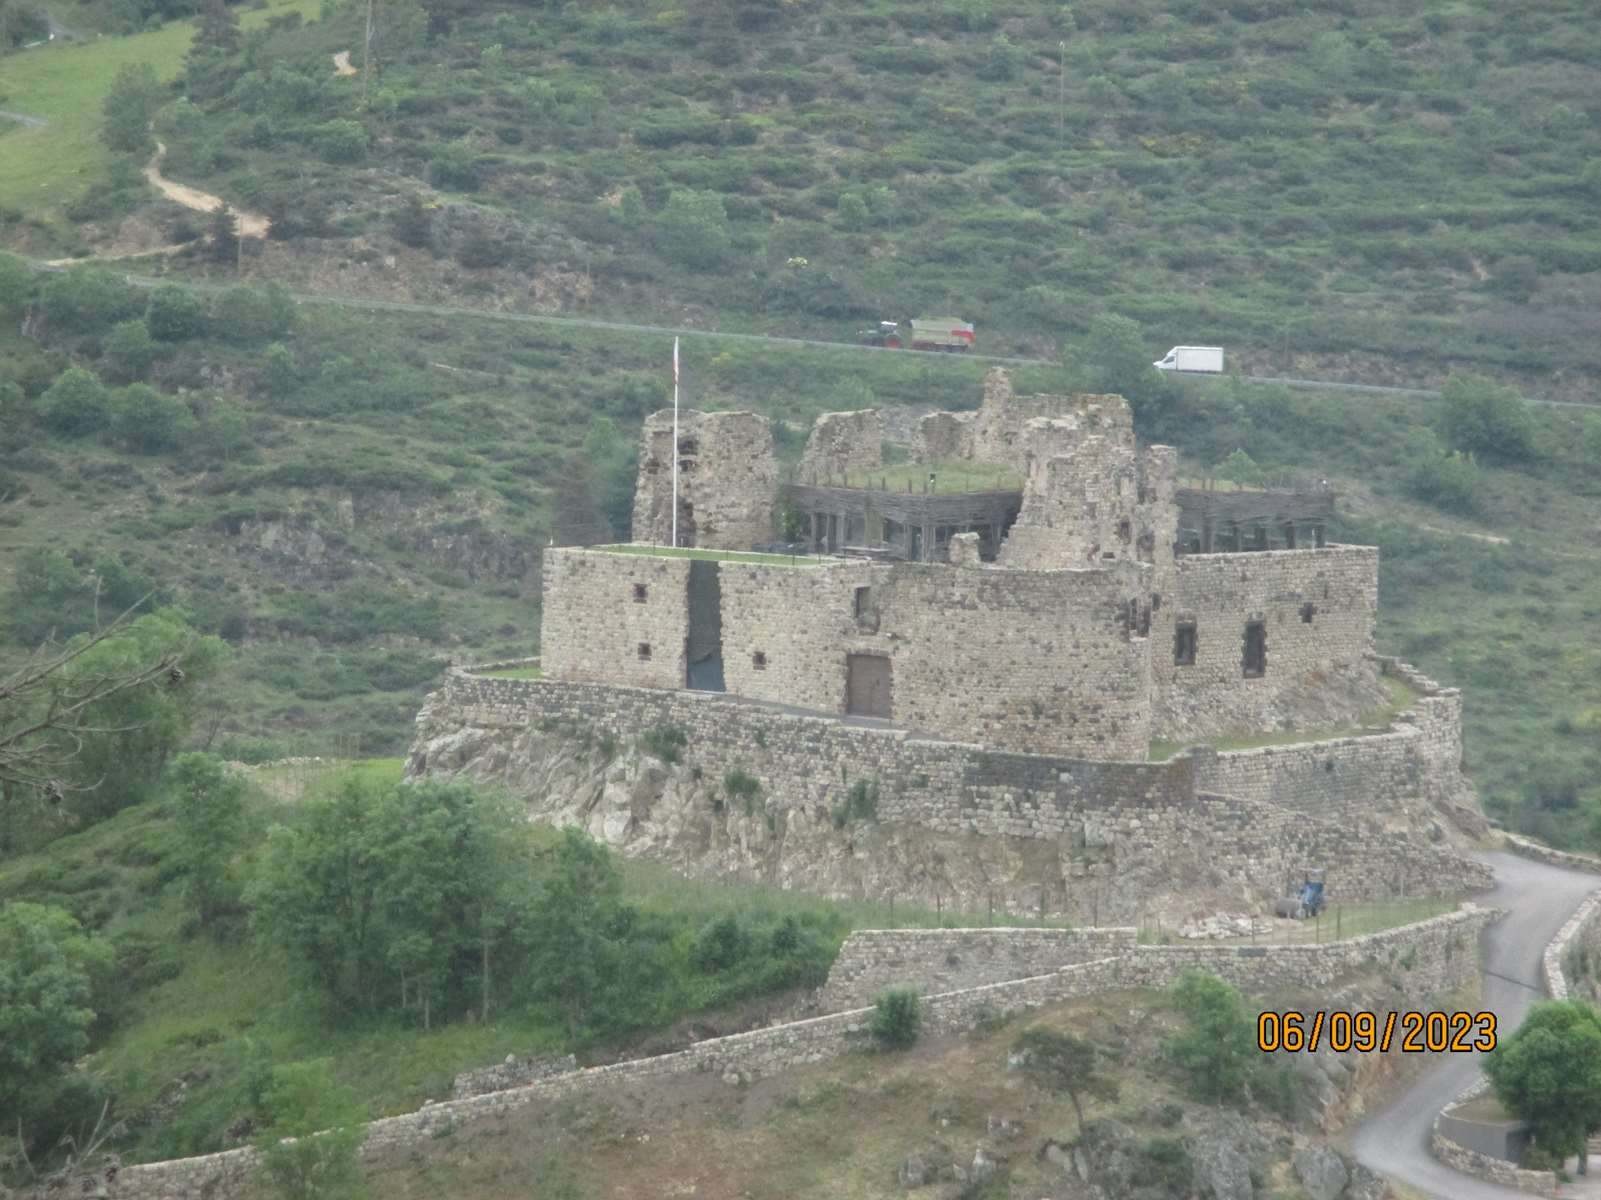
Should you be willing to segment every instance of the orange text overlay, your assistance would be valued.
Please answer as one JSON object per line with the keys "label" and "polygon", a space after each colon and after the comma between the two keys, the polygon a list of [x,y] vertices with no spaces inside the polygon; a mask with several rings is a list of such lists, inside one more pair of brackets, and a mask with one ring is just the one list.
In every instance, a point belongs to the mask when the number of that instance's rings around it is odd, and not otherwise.
{"label": "orange text overlay", "polygon": [[1387,1052],[1393,1047],[1407,1053],[1487,1052],[1496,1049],[1498,1021],[1494,1013],[1415,1011],[1379,1013],[1366,1011],[1264,1011],[1257,1020],[1257,1041],[1260,1052],[1314,1053],[1325,1046],[1332,1051]]}

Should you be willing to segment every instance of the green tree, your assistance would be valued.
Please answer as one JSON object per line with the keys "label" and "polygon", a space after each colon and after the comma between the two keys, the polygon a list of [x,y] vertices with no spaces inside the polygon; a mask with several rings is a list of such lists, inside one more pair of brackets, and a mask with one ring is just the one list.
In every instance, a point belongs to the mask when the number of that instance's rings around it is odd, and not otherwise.
{"label": "green tree", "polygon": [[631,523],[638,450],[637,439],[624,436],[613,419],[605,416],[592,417],[583,445],[583,454],[592,466],[595,478],[595,493],[602,515],[612,531],[627,531]]}
{"label": "green tree", "polygon": [[113,399],[111,429],[115,436],[136,452],[150,454],[173,448],[180,444],[184,434],[193,424],[192,415],[187,404],[179,398],[165,394],[146,384],[136,383],[120,390]]}
{"label": "green tree", "polygon": [[161,86],[153,67],[146,63],[129,63],[120,68],[103,103],[104,122],[101,132],[102,139],[111,150],[121,153],[140,154],[147,152],[152,146],[149,128],[161,96]]}
{"label": "green tree", "polygon": [[118,322],[138,315],[144,302],[139,293],[121,277],[102,268],[84,266],[74,268],[53,277],[44,283],[41,293],[41,307],[51,324],[69,333],[98,333]]}
{"label": "green tree", "polygon": [[607,993],[616,989],[621,979],[622,947],[611,934],[622,910],[621,880],[606,848],[576,829],[568,828],[555,849],[553,866],[541,886],[531,917],[529,937],[532,948],[531,972],[537,995],[555,1006],[565,1018],[570,1036],[576,1036],[610,999]]}
{"label": "green tree", "polygon": [[126,382],[142,379],[155,359],[158,349],[145,320],[136,318],[114,325],[104,342],[103,349],[114,377]]}
{"label": "green tree", "polygon": [[1083,351],[1083,364],[1090,378],[1091,386],[1101,391],[1122,395],[1129,402],[1140,433],[1150,436],[1160,433],[1175,404],[1174,384],[1152,365],[1152,354],[1141,326],[1134,319],[1111,313],[1102,313],[1091,320]]}
{"label": "green tree", "polygon": [[206,302],[197,294],[186,288],[174,285],[163,285],[151,293],[146,314],[146,323],[151,334],[158,340],[170,342],[183,340],[197,336],[204,331],[207,317]]}
{"label": "green tree", "polygon": [[32,296],[34,283],[33,274],[27,264],[14,255],[0,253],[0,311],[15,311],[24,307]]}
{"label": "green tree", "polygon": [[1259,1063],[1253,1026],[1237,990],[1217,977],[1197,971],[1188,971],[1169,989],[1172,1002],[1186,1017],[1187,1029],[1169,1039],[1164,1049],[1187,1076],[1193,1095],[1207,1103],[1236,1102],[1243,1098]]}
{"label": "green tree", "polygon": [[175,863],[185,875],[187,895],[203,928],[214,928],[219,916],[229,909],[237,897],[230,883],[229,865],[240,844],[244,826],[244,781],[214,755],[191,752],[174,759],[170,772],[178,834]]}
{"label": "green tree", "polygon": [[316,153],[327,161],[335,163],[354,163],[364,160],[368,151],[369,139],[367,130],[361,123],[346,119],[338,119],[319,126],[312,132],[312,143]]}
{"label": "green tree", "polygon": [[846,192],[840,196],[836,210],[841,226],[849,231],[859,231],[868,227],[870,215],[866,201],[857,193]]}
{"label": "green tree", "polygon": [[201,7],[199,25],[194,40],[192,54],[200,50],[215,50],[227,55],[237,53],[240,43],[240,28],[237,16],[225,0],[205,0]]}
{"label": "green tree", "polygon": [[101,430],[109,424],[111,415],[111,401],[106,388],[92,372],[77,366],[63,372],[52,385],[35,400],[35,410],[40,419],[55,432],[69,436],[80,436]]}
{"label": "green tree", "polygon": [[1484,1070],[1503,1106],[1530,1125],[1536,1144],[1558,1159],[1578,1154],[1581,1173],[1584,1169],[1586,1140],[1601,1127],[1601,1013],[1582,1001],[1553,1001],[1537,1004],[1516,1032],[1503,1040],[1484,1062]]}
{"label": "green tree", "polygon": [[1215,468],[1215,474],[1220,478],[1244,487],[1261,487],[1264,477],[1262,470],[1243,448],[1237,448],[1226,459]]}
{"label": "green tree", "polygon": [[84,933],[75,918],[59,908],[15,900],[0,908],[0,1111],[21,1116],[38,1090],[88,1048],[88,1031],[96,1015],[92,1006],[97,978],[109,972],[112,955],[106,943]]}
{"label": "green tree", "polygon": [[529,877],[528,867],[513,871],[500,865],[517,857],[519,824],[505,804],[462,785],[429,783],[382,788],[348,777],[329,795],[306,802],[294,823],[271,830],[266,855],[248,892],[258,932],[285,952],[337,1008],[368,1012],[394,1006],[415,1009],[427,1025],[441,1003],[469,1003],[488,1008],[489,975],[502,951],[516,951],[521,926],[518,881]]}
{"label": "green tree", "polygon": [[208,244],[212,260],[222,263],[232,263],[237,261],[240,237],[237,216],[225,202],[212,211],[208,232]]}
{"label": "green tree", "polygon": [[1014,1042],[1013,1053],[1020,1058],[1023,1073],[1044,1089],[1055,1094],[1068,1096],[1074,1108],[1079,1130],[1084,1128],[1082,1096],[1113,1100],[1118,1094],[1116,1079],[1099,1071],[1096,1048],[1085,1039],[1037,1026],[1024,1031]]}
{"label": "green tree", "polygon": [[1535,458],[1534,421],[1528,405],[1512,388],[1478,376],[1451,375],[1442,390],[1443,414],[1441,431],[1451,448],[1488,460],[1507,462]]}
{"label": "green tree", "polygon": [[614,534],[598,500],[591,459],[581,450],[566,457],[552,482],[553,501],[552,522],[552,536],[557,546],[576,546],[607,544],[614,540]]}
{"label": "green tree", "polygon": [[262,1180],[283,1200],[359,1200],[366,1195],[360,1159],[366,1115],[353,1090],[336,1082],[327,1059],[273,1066],[263,1102],[270,1120],[257,1140]]}
{"label": "green tree", "polygon": [[732,234],[722,197],[716,193],[674,190],[657,221],[657,243],[665,257],[696,270],[712,270],[722,265],[731,250]]}
{"label": "green tree", "polygon": [[201,427],[201,433],[207,446],[228,461],[243,451],[250,443],[248,420],[244,409],[232,400],[218,399],[206,410]]}

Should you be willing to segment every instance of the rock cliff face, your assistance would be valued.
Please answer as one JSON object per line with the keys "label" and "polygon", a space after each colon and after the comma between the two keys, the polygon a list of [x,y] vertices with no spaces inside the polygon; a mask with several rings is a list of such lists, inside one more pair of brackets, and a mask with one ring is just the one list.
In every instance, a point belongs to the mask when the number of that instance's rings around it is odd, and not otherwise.
{"label": "rock cliff face", "polygon": [[890,902],[977,913],[1065,916],[1079,924],[1181,922],[1221,911],[1266,911],[1294,873],[1313,865],[1325,869],[1331,895],[1347,902],[1401,896],[1458,894],[1489,885],[1487,870],[1440,844],[1429,844],[1439,810],[1426,803],[1426,785],[1455,772],[1459,758],[1422,754],[1418,730],[1225,756],[1199,752],[1164,763],[1108,763],[992,752],[701,693],[484,677],[457,669],[423,706],[408,768],[409,775],[462,775],[504,787],[526,804],[530,820],[581,827],[625,855],[650,858],[702,879],[757,881],[831,897],[864,899]]}

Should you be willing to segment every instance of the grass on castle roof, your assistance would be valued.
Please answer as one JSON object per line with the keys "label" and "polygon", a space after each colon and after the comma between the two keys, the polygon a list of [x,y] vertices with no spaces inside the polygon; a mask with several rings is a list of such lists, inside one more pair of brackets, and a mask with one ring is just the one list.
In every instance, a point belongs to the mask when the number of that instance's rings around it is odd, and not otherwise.
{"label": "grass on castle roof", "polygon": [[[843,484],[848,487],[920,494],[958,494],[988,491],[1017,491],[1023,487],[1022,474],[1005,465],[959,460],[931,463],[903,462],[847,472]],[[934,486],[928,487],[930,472],[934,475]],[[809,476],[796,482],[811,483]],[[819,484],[827,482],[819,478]]]}
{"label": "grass on castle roof", "polygon": [[474,673],[484,678],[518,680],[534,680],[543,678],[542,669],[538,666],[523,666],[519,667],[499,669]]}
{"label": "grass on castle roof", "polygon": [[1194,746],[1205,745],[1219,751],[1236,751],[1337,739],[1388,728],[1395,717],[1416,704],[1419,694],[1398,676],[1383,676],[1382,680],[1391,697],[1386,703],[1364,712],[1357,721],[1323,728],[1195,738],[1187,741],[1151,740],[1148,761],[1165,761],[1184,750]]}
{"label": "grass on castle roof", "polygon": [[672,547],[643,544],[612,544],[586,548],[612,553],[725,562],[743,562],[790,566],[815,565],[820,559],[802,555],[796,556],[751,552],[745,552],[698,548]]}

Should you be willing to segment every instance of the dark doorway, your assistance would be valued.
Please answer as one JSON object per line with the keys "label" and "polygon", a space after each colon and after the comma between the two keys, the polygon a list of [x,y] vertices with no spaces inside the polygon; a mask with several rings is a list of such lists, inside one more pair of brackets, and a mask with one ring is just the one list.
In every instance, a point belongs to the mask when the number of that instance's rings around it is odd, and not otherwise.
{"label": "dark doorway", "polygon": [[687,687],[696,690],[725,692],[722,650],[719,564],[714,561],[694,560],[689,564],[688,593],[688,612],[689,616],[686,658]]}
{"label": "dark doorway", "polygon": [[693,504],[680,495],[678,508],[677,547],[693,547],[697,546],[696,535],[696,527]]}
{"label": "dark doorway", "polygon": [[1261,621],[1251,621],[1245,626],[1243,661],[1243,675],[1247,678],[1262,677],[1265,673],[1266,654],[1265,635],[1265,623]]}
{"label": "dark doorway", "polygon": [[889,719],[892,714],[892,685],[891,660],[885,655],[852,654],[847,656],[847,714]]}

